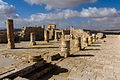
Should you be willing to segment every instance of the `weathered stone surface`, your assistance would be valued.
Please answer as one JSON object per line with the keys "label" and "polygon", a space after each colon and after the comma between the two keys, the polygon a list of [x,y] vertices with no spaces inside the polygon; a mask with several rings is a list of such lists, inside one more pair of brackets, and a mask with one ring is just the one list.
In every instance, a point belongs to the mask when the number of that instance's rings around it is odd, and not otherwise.
{"label": "weathered stone surface", "polygon": [[30,80],[25,78],[20,77],[18,77],[13,80]]}
{"label": "weathered stone surface", "polygon": [[82,39],[82,44],[81,42],[82,48],[83,49],[88,46],[88,38],[84,37]]}
{"label": "weathered stone surface", "polygon": [[81,37],[76,37],[74,43],[74,48],[72,48],[79,51],[81,48]]}
{"label": "weathered stone surface", "polygon": [[49,42],[49,32],[50,31],[46,30],[44,32],[44,40],[45,42]]}
{"label": "weathered stone surface", "polygon": [[92,42],[92,36],[89,36],[88,39],[88,44],[91,44]]}
{"label": "weathered stone surface", "polygon": [[[91,44],[91,46],[89,46],[85,49],[89,49],[85,51],[80,51],[75,53],[74,56],[75,57],[66,58],[62,61],[57,64],[59,66],[62,68],[64,68],[68,70],[68,72],[65,72],[65,71],[51,77],[50,80],[63,80],[61,79],[66,80],[119,80],[120,76],[119,78],[120,74],[119,70],[120,65],[119,60],[120,56],[119,52],[120,46],[119,48],[120,44],[119,41],[120,39],[116,38],[109,38],[105,39],[107,42],[103,44]],[[63,76],[62,76],[59,74],[63,74],[63,75]],[[68,76],[64,76],[65,75],[67,75]],[[96,49],[101,49],[99,50]],[[112,46],[114,47],[111,47]]]}
{"label": "weathered stone surface", "polygon": [[102,33],[97,33],[96,37],[99,39],[102,39],[104,36],[104,34]]}
{"label": "weathered stone surface", "polygon": [[33,32],[34,32],[35,36],[36,34],[36,38],[37,42],[39,40],[44,40],[44,29],[40,27],[23,27],[22,30],[19,35],[20,36],[20,40],[23,41],[29,41],[30,39],[30,33]]}
{"label": "weathered stone surface", "polygon": [[68,57],[70,54],[70,40],[62,40],[61,47],[61,51],[60,55],[63,57]]}
{"label": "weathered stone surface", "polygon": [[5,32],[0,32],[0,43],[6,43],[7,41],[7,33]]}
{"label": "weathered stone surface", "polygon": [[55,54],[51,54],[53,55],[47,54],[49,55],[44,55],[44,57],[43,57],[46,61],[50,62],[56,60],[61,58],[59,57],[61,57],[59,53]]}
{"label": "weathered stone surface", "polygon": [[32,45],[36,45],[35,39],[36,39],[35,35],[32,31],[32,33],[30,33],[30,44]]}
{"label": "weathered stone surface", "polygon": [[57,32],[55,32],[55,39],[53,40],[58,41],[59,41],[59,36],[58,38],[59,33]]}
{"label": "weathered stone surface", "polygon": [[94,43],[96,40],[96,34],[92,34],[92,42]]}
{"label": "weathered stone surface", "polygon": [[7,21],[6,19],[7,28],[7,32],[8,44],[8,48],[10,49],[14,49],[15,48],[14,37],[15,37],[14,34],[14,27],[13,20],[12,19],[8,19]]}
{"label": "weathered stone surface", "polygon": [[45,25],[42,25],[42,28],[45,29]]}

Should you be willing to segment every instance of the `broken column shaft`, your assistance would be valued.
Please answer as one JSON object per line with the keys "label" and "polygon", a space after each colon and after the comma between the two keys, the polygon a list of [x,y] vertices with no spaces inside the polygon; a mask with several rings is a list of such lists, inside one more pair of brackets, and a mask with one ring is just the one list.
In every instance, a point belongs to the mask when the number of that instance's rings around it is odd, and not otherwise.
{"label": "broken column shaft", "polygon": [[91,44],[92,42],[92,37],[90,35],[88,38],[88,44]]}
{"label": "broken column shaft", "polygon": [[58,38],[58,32],[55,32],[55,41],[56,41],[60,40]]}
{"label": "broken column shaft", "polygon": [[44,41],[48,43],[49,41],[49,31],[45,30],[44,33]]}
{"label": "broken column shaft", "polygon": [[45,25],[42,25],[42,28],[45,29]]}
{"label": "broken column shaft", "polygon": [[74,44],[75,43],[74,45],[74,49],[79,50],[81,49],[81,38],[80,37],[76,37],[75,40]]}
{"label": "broken column shaft", "polygon": [[8,19],[7,21],[6,19],[7,29],[7,33],[8,45],[9,50],[10,49],[14,49],[15,48],[14,37],[15,37],[14,34],[14,27],[13,20],[12,19]]}
{"label": "broken column shaft", "polygon": [[32,31],[32,33],[30,33],[30,44],[32,45],[36,45],[35,39],[35,35]]}
{"label": "broken column shaft", "polygon": [[62,40],[61,47],[61,53],[60,54],[61,56],[66,58],[67,57],[70,55],[70,40]]}
{"label": "broken column shaft", "polygon": [[85,46],[85,48],[88,44],[88,38],[83,37],[85,38],[83,38],[83,42]]}
{"label": "broken column shaft", "polygon": [[94,43],[96,40],[96,34],[92,34],[92,42]]}

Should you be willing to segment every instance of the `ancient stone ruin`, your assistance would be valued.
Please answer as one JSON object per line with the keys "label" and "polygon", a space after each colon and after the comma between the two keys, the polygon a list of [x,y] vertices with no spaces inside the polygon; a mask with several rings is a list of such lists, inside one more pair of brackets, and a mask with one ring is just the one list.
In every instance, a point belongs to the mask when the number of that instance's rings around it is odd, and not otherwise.
{"label": "ancient stone ruin", "polygon": [[[106,38],[104,40],[104,36],[105,36],[103,32],[93,32],[89,30],[79,29],[77,29],[72,26],[71,25],[70,30],[68,29],[58,29],[56,25],[54,24],[43,25],[38,27],[38,26],[23,27],[20,31],[14,31],[16,30],[14,27],[14,23],[12,19],[7,19],[6,22],[7,27],[7,31],[1,31],[0,34],[0,61],[3,61],[2,65],[0,65],[0,80],[28,80],[75,80],[81,80],[79,79],[85,80],[98,80],[95,78],[96,79],[92,79],[97,76],[97,77],[103,75],[98,73],[100,72],[95,72],[95,70],[102,69],[103,69],[103,66],[101,66],[105,60],[103,62],[101,58],[98,57],[104,56],[102,57],[109,58],[102,55],[101,52],[103,52],[106,50],[100,50],[105,48],[100,46],[108,44],[106,43],[105,42]],[[110,35],[106,35],[106,37],[110,37],[112,36]],[[88,78],[88,74],[93,75]],[[85,75],[82,74],[87,74],[87,79]],[[7,49],[7,42],[8,44],[8,48],[10,49]],[[114,36],[115,38],[117,37],[118,39],[118,36]],[[104,47],[107,49],[110,47]],[[109,61],[105,63],[109,64]],[[96,57],[100,59],[97,60]],[[87,72],[89,73],[85,72],[85,71],[89,71]],[[112,40],[114,39],[109,38]],[[100,63],[99,65],[99,61],[100,60]],[[93,56],[96,55],[98,56]]]}
{"label": "ancient stone ruin", "polygon": [[9,19],[10,20],[6,20],[7,29],[7,33],[8,45],[9,50],[10,49],[14,49],[15,48],[14,37],[15,39],[14,32],[14,25],[13,20]]}

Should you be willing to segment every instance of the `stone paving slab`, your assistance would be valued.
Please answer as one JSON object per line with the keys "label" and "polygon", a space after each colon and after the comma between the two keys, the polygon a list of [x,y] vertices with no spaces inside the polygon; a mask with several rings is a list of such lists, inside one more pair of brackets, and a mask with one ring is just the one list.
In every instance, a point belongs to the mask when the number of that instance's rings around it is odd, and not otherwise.
{"label": "stone paving slab", "polygon": [[9,66],[16,63],[17,62],[19,61],[17,60],[8,58],[1,56],[0,57],[0,68],[7,66]]}
{"label": "stone paving slab", "polygon": [[[63,80],[61,79],[66,80],[120,80],[120,67],[119,69],[120,65],[120,39],[118,38],[105,38],[106,42],[105,43],[93,44],[92,45],[87,47],[85,51],[80,51],[74,54],[74,56],[70,57],[67,58],[56,64],[62,68],[66,69],[69,71],[67,72],[60,73],[57,75],[52,74],[54,75],[48,79],[51,80]],[[43,78],[39,80],[44,80],[44,78]],[[64,75],[67,74],[66,78]],[[64,74],[62,75],[64,76],[60,75],[60,74]]]}

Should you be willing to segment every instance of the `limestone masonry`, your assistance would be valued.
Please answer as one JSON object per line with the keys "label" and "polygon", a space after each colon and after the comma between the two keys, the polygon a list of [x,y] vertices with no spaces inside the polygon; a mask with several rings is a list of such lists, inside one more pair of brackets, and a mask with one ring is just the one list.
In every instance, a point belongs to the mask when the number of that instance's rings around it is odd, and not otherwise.
{"label": "limestone masonry", "polygon": [[[78,29],[74,28],[76,27],[71,26],[70,29],[57,29],[59,28],[55,24],[51,24],[38,26],[34,26],[24,27],[19,31],[15,31],[14,26],[14,22],[11,18],[5,21],[7,30],[5,31],[1,31],[0,34],[0,80],[119,80],[120,78],[119,65],[120,67],[119,60],[119,44],[120,35],[108,35],[110,34],[105,35],[104,31],[99,31],[97,32],[92,30]],[[111,45],[113,44],[114,46]]]}

